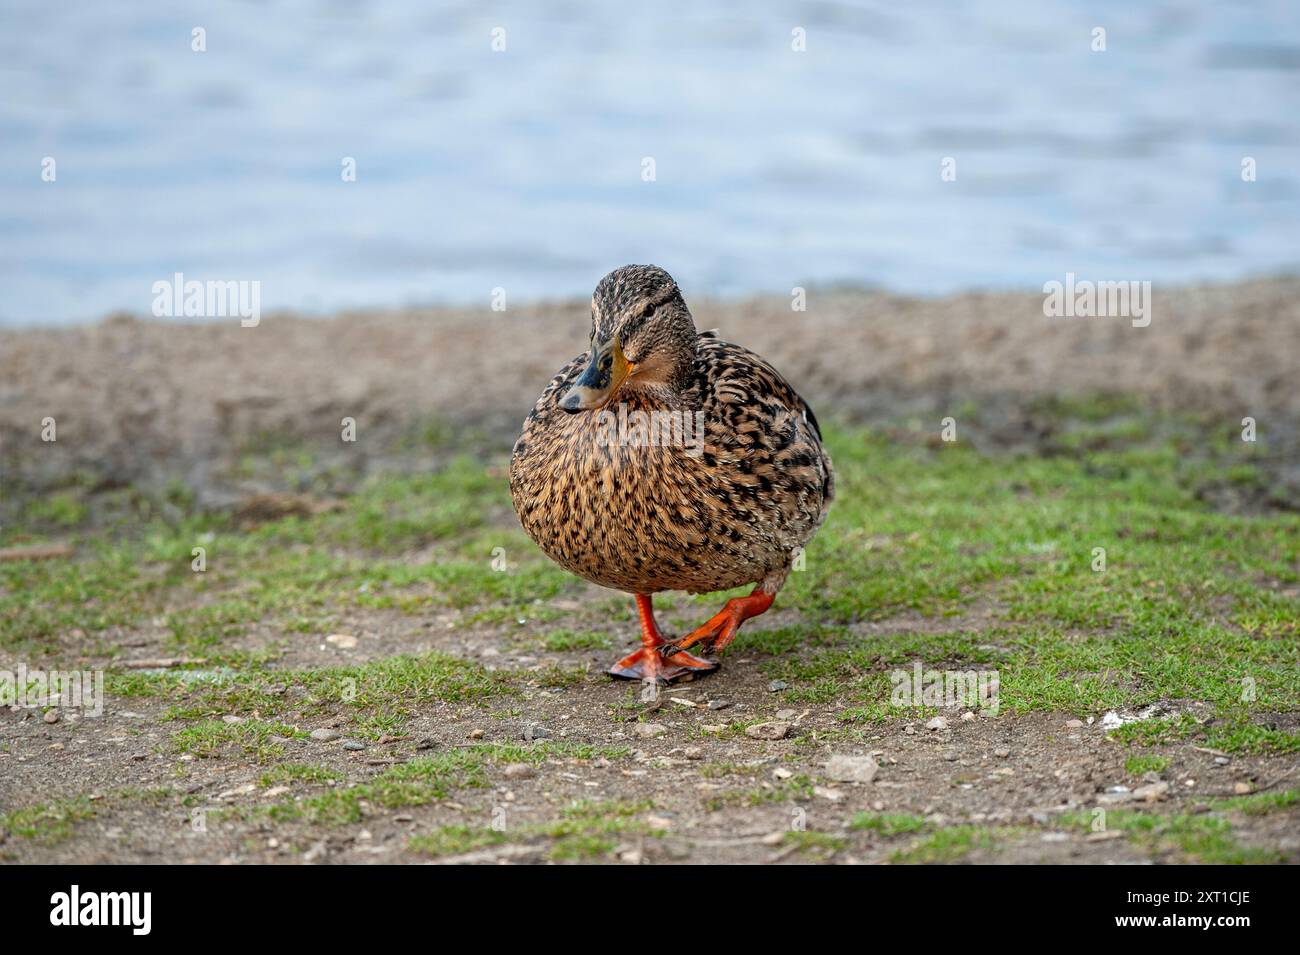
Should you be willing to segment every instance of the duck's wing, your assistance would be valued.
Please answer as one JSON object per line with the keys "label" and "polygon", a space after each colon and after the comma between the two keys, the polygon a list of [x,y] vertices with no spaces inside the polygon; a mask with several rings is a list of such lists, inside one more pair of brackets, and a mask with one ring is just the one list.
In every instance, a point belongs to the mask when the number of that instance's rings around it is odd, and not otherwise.
{"label": "duck's wing", "polygon": [[736,510],[738,519],[765,528],[785,552],[805,545],[823,521],[834,494],[833,467],[815,415],[807,403],[775,368],[759,355],[733,343],[711,337],[699,342],[698,384],[706,428],[705,465],[712,451],[724,498]]}

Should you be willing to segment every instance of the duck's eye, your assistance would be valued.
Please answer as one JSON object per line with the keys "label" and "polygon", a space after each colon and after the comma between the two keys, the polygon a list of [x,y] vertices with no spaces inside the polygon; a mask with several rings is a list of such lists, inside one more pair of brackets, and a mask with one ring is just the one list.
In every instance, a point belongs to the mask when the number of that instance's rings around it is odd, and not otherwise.
{"label": "duck's eye", "polygon": [[612,355],[607,354],[601,359],[600,367],[602,371],[608,371],[612,366]]}

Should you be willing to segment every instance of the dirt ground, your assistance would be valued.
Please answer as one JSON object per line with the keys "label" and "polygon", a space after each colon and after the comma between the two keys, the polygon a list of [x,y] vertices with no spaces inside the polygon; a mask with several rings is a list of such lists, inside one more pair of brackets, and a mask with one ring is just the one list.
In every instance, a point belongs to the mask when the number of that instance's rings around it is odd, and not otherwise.
{"label": "dirt ground", "polygon": [[[222,472],[259,435],[337,449],[341,419],[350,416],[367,432],[396,436],[411,422],[435,418],[485,434],[492,447],[508,446],[543,383],[566,361],[585,350],[590,321],[587,302],[515,306],[506,311],[442,308],[340,315],[326,320],[271,314],[251,329],[232,322],[192,326],[119,316],[88,327],[0,332],[0,445],[5,465],[0,482],[40,488],[76,472],[108,484],[159,484],[177,478],[198,489],[208,504],[228,504],[250,487],[233,485]],[[1249,415],[1275,444],[1281,496],[1300,493],[1300,392],[1294,378],[1300,347],[1300,277],[1280,277],[1232,285],[1155,289],[1150,326],[1136,329],[1124,318],[1045,318],[1041,294],[974,293],[931,300],[849,290],[810,290],[805,312],[791,311],[789,300],[708,301],[686,295],[700,329],[712,328],[772,360],[822,414],[868,424],[962,416],[965,438],[985,448],[1039,447],[1048,437],[1032,411],[1036,401],[1101,391],[1137,396],[1151,408],[1208,415],[1235,427]],[[42,420],[57,422],[57,448],[41,442]],[[405,463],[375,456],[364,466],[377,471]],[[973,403],[981,411],[974,423],[960,413]]]}
{"label": "dirt ground", "polygon": [[[963,717],[964,708],[944,711],[945,728],[928,729],[928,720],[899,720],[846,739],[836,705],[786,704],[750,654],[732,655],[717,674],[668,689],[648,703],[631,685],[598,677],[609,651],[545,655],[522,653],[501,627],[448,628],[448,622],[371,613],[348,621],[348,631],[363,635],[352,650],[320,645],[279,660],[276,666],[335,665],[440,649],[510,672],[543,674],[556,665],[591,668],[593,678],[557,689],[535,684],[507,710],[441,703],[422,708],[404,735],[351,750],[343,718],[285,719],[299,730],[342,729],[337,740],[283,739],[283,751],[265,762],[236,752],[209,758],[178,757],[167,745],[174,730],[157,700],[111,699],[105,716],[44,723],[36,711],[0,712],[4,804],[27,803],[34,789],[47,801],[88,795],[94,813],[58,840],[10,838],[0,845],[0,857],[20,862],[391,862],[428,860],[407,847],[412,836],[450,826],[490,827],[494,820],[524,830],[576,801],[646,807],[649,832],[615,832],[609,857],[627,863],[723,863],[944,861],[1011,863],[1147,863],[1185,859],[1177,843],[1136,844],[1121,827],[1091,831],[1095,812],[1150,809],[1172,819],[1194,818],[1239,792],[1284,792],[1296,782],[1297,760],[1222,754],[1188,740],[1148,750],[1168,759],[1169,792],[1148,803],[1132,795],[1142,784],[1124,770],[1130,749],[1108,738],[1104,727],[1062,713]],[[264,776],[279,760],[331,768],[338,788],[365,782],[404,762],[484,744],[533,745],[538,741],[606,747],[611,755],[493,765],[487,786],[461,789],[432,806],[363,806],[363,820],[331,827],[258,818],[257,811],[293,795],[320,792],[319,784],[272,785]],[[1300,832],[1294,814],[1243,813],[1233,820],[1234,851],[1257,850],[1300,861]],[[541,837],[437,856],[439,863],[546,861],[553,842]],[[828,762],[835,754],[871,755],[879,767],[870,783],[828,779]],[[733,725],[758,719],[789,724],[788,736],[775,740],[751,739]],[[891,633],[923,632],[935,623],[911,614],[861,626]],[[903,833],[852,827],[862,816],[904,819]],[[160,644],[136,633],[129,656],[147,660],[167,651]],[[964,628],[979,628],[979,612],[957,621]],[[953,845],[929,834],[955,831],[961,836]],[[755,630],[789,623],[776,615]],[[791,839],[792,825],[816,835]]]}
{"label": "dirt ground", "polygon": [[[635,863],[1087,862],[1300,861],[1300,818],[1291,803],[1267,804],[1300,786],[1297,755],[1220,751],[1195,734],[1140,748],[1163,768],[1134,770],[1135,750],[1111,738],[1096,712],[985,713],[961,708],[845,729],[840,702],[795,702],[763,666],[767,658],[739,640],[717,673],[645,698],[640,688],[600,676],[632,634],[630,617],[616,624],[613,648],[545,650],[519,640],[520,625],[450,607],[423,614],[349,607],[333,628],[355,640],[289,640],[271,623],[248,626],[225,650],[266,662],[267,674],[353,666],[434,651],[507,677],[513,693],[487,702],[422,700],[398,735],[356,733],[345,704],[318,700],[289,680],[274,716],[235,700],[215,720],[229,727],[284,726],[250,748],[190,749],[178,745],[177,698],[112,694],[101,718],[0,707],[0,811],[12,814],[0,833],[2,862],[544,862],[574,858]],[[169,325],[122,316],[85,328],[0,332],[0,449],[9,513],[74,480],[92,490],[186,483],[206,508],[229,508],[252,493],[284,489],[283,470],[245,466],[277,444],[308,448],[328,462],[343,416],[386,437],[333,488],[341,494],[365,475],[437,466],[446,452],[402,443],[414,421],[444,420],[468,449],[499,455],[550,374],[585,346],[586,304],[555,303],[493,311],[432,309],[308,319],[272,314],[258,327]],[[1276,278],[1228,286],[1157,290],[1152,324],[1140,330],[1119,319],[1045,319],[1038,294],[979,294],[912,300],[872,291],[811,290],[807,312],[792,312],[785,300],[691,301],[698,322],[765,355],[804,391],[821,416],[897,429],[952,413],[972,425],[966,436],[984,451],[1041,450],[1055,439],[1038,403],[1101,392],[1135,396],[1153,410],[1196,416],[1230,430],[1250,415],[1273,437],[1265,515],[1296,509],[1300,496],[1300,278]],[[352,816],[331,821],[273,814],[275,806],[391,779],[394,768],[469,755],[477,762],[439,799],[360,799]],[[167,675],[174,667],[131,669],[130,664],[178,654],[163,619],[51,637],[52,656],[64,665]],[[996,644],[1002,619],[992,601],[974,594],[958,616],[939,619],[912,611],[852,623],[853,633],[910,635],[959,630]],[[554,604],[594,628],[612,594],[583,585]],[[817,625],[779,604],[746,628],[754,634]],[[1157,716],[1187,715],[1208,726],[1214,714],[1197,700],[1167,700]],[[575,803],[593,807],[568,830],[556,821]],[[39,442],[44,417],[58,421],[57,449]],[[1300,716],[1277,712],[1270,728],[1296,733]],[[830,764],[837,755],[855,757],[859,780]],[[758,721],[776,725],[768,739],[746,730]],[[314,768],[300,777],[275,772],[283,764]],[[704,609],[691,603],[671,615],[689,620]],[[1151,832],[1136,817],[1160,819]]]}

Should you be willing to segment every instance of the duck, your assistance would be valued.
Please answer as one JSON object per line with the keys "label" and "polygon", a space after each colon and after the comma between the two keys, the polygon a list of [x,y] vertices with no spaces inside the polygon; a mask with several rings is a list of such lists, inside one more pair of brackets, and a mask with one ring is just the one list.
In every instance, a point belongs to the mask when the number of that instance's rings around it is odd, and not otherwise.
{"label": "duck", "polygon": [[[678,284],[666,270],[653,265],[626,265],[600,278],[592,297],[589,348],[556,373],[526,417],[510,458],[509,481],[514,509],[525,532],[549,558],[581,579],[634,596],[641,630],[641,646],[608,668],[610,676],[659,685],[716,671],[721,663],[690,652],[717,655],[732,642],[743,622],[767,611],[827,514],[834,495],[834,470],[814,410],[766,359],[709,331],[699,332]],[[681,638],[671,639],[658,628],[652,596],[667,591],[705,594],[753,585],[751,593],[729,599],[718,613]]]}

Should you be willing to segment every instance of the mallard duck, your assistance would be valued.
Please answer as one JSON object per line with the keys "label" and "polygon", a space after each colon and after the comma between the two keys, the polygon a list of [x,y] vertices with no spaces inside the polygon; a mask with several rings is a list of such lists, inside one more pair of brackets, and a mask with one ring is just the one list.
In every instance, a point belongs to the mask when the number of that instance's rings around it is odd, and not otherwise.
{"label": "mallard duck", "polygon": [[[687,652],[698,644],[709,654],[731,643],[743,621],[766,611],[787,578],[794,561],[825,519],[833,494],[833,471],[813,410],[768,362],[749,350],[697,329],[676,282],[664,269],[649,265],[628,265],[602,277],[593,294],[590,349],[559,370],[527,416],[511,457],[510,484],[514,506],[525,531],[551,559],[583,579],[636,596],[643,645],[607,670],[612,676],[663,684],[685,675],[712,672],[720,664]],[[662,591],[713,592],[755,583],[751,594],[729,600],[718,614],[679,640],[668,640],[656,626],[651,595]]]}

